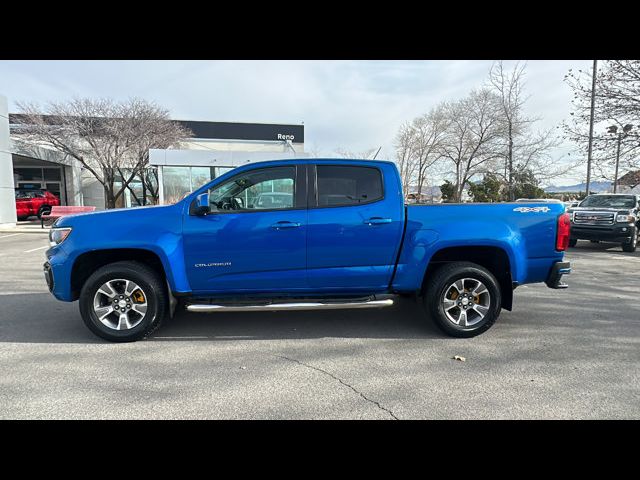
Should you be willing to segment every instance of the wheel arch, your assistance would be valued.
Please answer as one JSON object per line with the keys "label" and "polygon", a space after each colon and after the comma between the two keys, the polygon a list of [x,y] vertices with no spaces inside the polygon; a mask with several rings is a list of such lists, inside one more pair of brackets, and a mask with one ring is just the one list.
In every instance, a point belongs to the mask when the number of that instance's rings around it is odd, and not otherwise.
{"label": "wheel arch", "polygon": [[513,283],[511,271],[511,264],[508,253],[502,248],[495,246],[476,246],[470,245],[464,246],[446,247],[436,251],[431,257],[426,270],[422,281],[421,290],[423,292],[428,278],[440,267],[448,263],[459,261],[463,261],[475,263],[485,268],[493,274],[500,285],[502,296],[501,307],[507,310],[511,310],[513,301]]}
{"label": "wheel arch", "polygon": [[72,300],[78,300],[82,287],[91,274],[103,266],[120,261],[133,261],[142,263],[150,267],[159,275],[163,282],[167,283],[168,279],[164,265],[158,254],[150,250],[134,248],[119,248],[115,249],[105,249],[86,252],[78,256],[74,261],[71,273],[71,288]]}

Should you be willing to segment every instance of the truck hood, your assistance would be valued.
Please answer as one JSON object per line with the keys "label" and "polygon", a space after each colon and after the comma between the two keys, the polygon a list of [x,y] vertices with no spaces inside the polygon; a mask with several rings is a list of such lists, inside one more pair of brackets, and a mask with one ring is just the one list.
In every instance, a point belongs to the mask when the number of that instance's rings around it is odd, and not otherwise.
{"label": "truck hood", "polygon": [[63,217],[57,220],[55,227],[70,227],[90,225],[100,226],[105,224],[116,225],[119,223],[133,224],[154,217],[179,214],[180,210],[176,205],[154,205],[150,206],[131,208],[124,208],[85,213],[75,214]]}

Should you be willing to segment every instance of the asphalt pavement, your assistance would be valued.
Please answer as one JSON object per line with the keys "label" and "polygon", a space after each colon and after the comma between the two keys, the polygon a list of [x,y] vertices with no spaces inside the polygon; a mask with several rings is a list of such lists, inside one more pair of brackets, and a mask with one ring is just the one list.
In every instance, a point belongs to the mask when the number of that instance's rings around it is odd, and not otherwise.
{"label": "asphalt pavement", "polygon": [[[320,312],[274,312],[195,314],[180,311],[149,339],[136,343],[112,344],[95,337],[82,323],[76,303],[57,302],[48,292],[42,273],[46,235],[0,233],[0,418],[73,419],[431,419],[640,419],[640,253],[623,253],[618,245],[581,242],[566,255],[573,267],[568,290],[552,290],[541,284],[517,288],[513,312],[504,311],[490,331],[472,339],[454,339],[444,336],[432,324],[418,303],[403,298],[387,309]],[[452,359],[457,355],[466,358],[464,362]]]}

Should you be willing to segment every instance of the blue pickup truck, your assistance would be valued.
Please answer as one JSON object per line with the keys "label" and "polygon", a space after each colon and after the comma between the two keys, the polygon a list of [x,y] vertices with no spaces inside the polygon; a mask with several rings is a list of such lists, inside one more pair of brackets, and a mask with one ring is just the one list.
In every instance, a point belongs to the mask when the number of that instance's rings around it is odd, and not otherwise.
{"label": "blue pickup truck", "polygon": [[399,173],[394,163],[382,161],[303,159],[248,164],[225,173],[173,205],[107,211],[59,218],[51,229],[44,274],[51,293],[61,301],[79,301],[80,314],[91,332],[111,341],[134,341],[149,335],[180,305],[193,312],[263,311],[317,309],[380,308],[392,305],[398,295],[418,297],[441,331],[456,337],[471,337],[490,329],[503,308],[511,310],[514,289],[521,284],[544,282],[551,288],[565,288],[561,275],[571,272],[569,263],[562,260],[570,238],[570,220],[561,204],[522,203],[405,205]]}

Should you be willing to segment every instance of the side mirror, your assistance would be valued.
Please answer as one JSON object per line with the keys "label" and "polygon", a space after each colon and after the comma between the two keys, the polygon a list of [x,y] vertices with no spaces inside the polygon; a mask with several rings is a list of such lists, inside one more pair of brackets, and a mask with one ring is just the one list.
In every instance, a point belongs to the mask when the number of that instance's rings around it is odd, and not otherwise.
{"label": "side mirror", "polygon": [[193,211],[194,214],[198,216],[203,216],[208,214],[211,212],[209,198],[209,192],[200,194],[196,198],[195,205]]}

